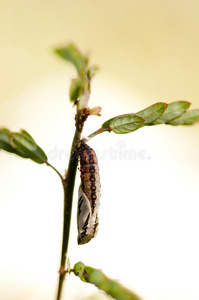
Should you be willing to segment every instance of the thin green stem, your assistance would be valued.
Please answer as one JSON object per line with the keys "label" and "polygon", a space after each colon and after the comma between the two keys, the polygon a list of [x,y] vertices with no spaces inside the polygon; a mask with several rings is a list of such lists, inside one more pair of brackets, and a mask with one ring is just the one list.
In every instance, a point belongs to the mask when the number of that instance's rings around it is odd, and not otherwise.
{"label": "thin green stem", "polygon": [[64,178],[63,177],[55,167],[53,166],[48,162],[46,162],[46,165],[51,167],[58,175],[60,178],[63,184],[64,181]]}

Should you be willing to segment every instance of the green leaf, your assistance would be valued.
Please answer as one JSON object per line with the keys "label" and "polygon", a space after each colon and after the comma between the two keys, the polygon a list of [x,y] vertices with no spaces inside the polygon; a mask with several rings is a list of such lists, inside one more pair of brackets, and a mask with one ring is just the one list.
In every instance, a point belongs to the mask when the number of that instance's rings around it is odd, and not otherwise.
{"label": "green leaf", "polygon": [[0,149],[2,149],[8,152],[13,153],[23,158],[29,158],[34,161],[40,164],[41,164],[47,161],[47,157],[43,150],[39,147],[31,136],[26,130],[22,129],[21,129],[20,133],[12,132],[7,129],[8,128],[3,128],[1,129],[0,130]]}
{"label": "green leaf", "polygon": [[135,292],[130,291],[117,282],[117,281],[109,279],[102,271],[88,266],[85,266],[82,262],[78,262],[74,267],[74,274],[79,277],[82,281],[87,282],[93,284],[100,289],[104,291],[108,294],[115,299],[120,300],[141,300],[141,298],[134,293]]}
{"label": "green leaf", "polygon": [[186,111],[189,107],[191,103],[186,101],[175,101],[177,102],[173,102],[169,104],[168,104],[167,108],[161,117],[157,119],[154,123],[154,125],[165,123],[166,123],[178,117]]}
{"label": "green leaf", "polygon": [[59,55],[62,58],[72,63],[76,68],[78,72],[79,73],[82,65],[87,66],[88,62],[88,58],[86,56],[84,57],[80,52],[75,45],[71,44],[68,45],[68,46],[61,48],[55,49],[55,53]]}
{"label": "green leaf", "polygon": [[170,125],[175,125],[173,126],[182,125],[191,125],[197,122],[199,122],[199,109],[195,109],[197,110],[193,110],[187,111],[180,116],[180,117],[173,120],[167,123]]}
{"label": "green leaf", "polygon": [[102,128],[106,128],[110,127],[110,122],[115,118],[112,118],[106,121],[102,124]]}
{"label": "green leaf", "polygon": [[81,78],[75,78],[77,79],[72,79],[69,93],[70,100],[73,102],[78,99],[81,95],[84,87],[84,85]]}
{"label": "green leaf", "polygon": [[136,115],[138,115],[144,118],[145,120],[143,125],[148,125],[152,123],[163,114],[166,109],[168,105],[167,104],[163,102],[158,102],[160,103],[156,103],[136,113]]}
{"label": "green leaf", "polygon": [[112,131],[117,134],[124,134],[129,133],[136,130],[141,127],[145,120],[144,118],[135,114],[123,114],[125,115],[121,115],[108,120],[104,123],[102,125],[103,128],[110,128],[110,131]]}
{"label": "green leaf", "polygon": [[30,138],[28,136],[21,133],[17,133],[13,132],[11,136],[11,141],[15,149],[23,155],[24,154],[25,155],[32,160],[40,164],[41,164],[47,161],[47,157],[44,151]]}
{"label": "green leaf", "polygon": [[20,133],[28,137],[29,138],[34,142],[35,142],[31,135],[26,131],[27,130],[22,129],[21,128]]}

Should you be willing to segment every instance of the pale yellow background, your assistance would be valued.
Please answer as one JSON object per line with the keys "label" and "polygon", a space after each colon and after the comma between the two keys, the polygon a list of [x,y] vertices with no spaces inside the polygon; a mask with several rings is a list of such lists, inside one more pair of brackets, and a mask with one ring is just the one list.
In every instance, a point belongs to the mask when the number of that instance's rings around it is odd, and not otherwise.
{"label": "pale yellow background", "polygon": [[[53,49],[68,42],[75,42],[82,51],[90,53],[92,63],[97,63],[101,68],[93,82],[93,91],[90,106],[99,105],[103,107],[101,119],[92,117],[86,125],[85,134],[89,134],[96,129],[108,118],[120,113],[135,112],[158,101],[189,100],[194,108],[199,108],[199,1],[129,1],[98,1],[94,0],[64,1],[0,0],[0,125],[15,130],[26,128],[49,156],[50,162],[58,168],[61,173],[67,168],[68,153],[74,129],[74,110],[68,101],[69,80],[76,75],[74,69],[53,54]],[[199,159],[198,155],[199,141],[199,125],[175,128],[163,126],[144,128],[129,135],[122,136],[105,134],[89,142],[98,154],[101,174],[102,195],[100,211],[100,231],[95,240],[84,246],[76,246],[76,200],[74,205],[69,255],[73,264],[80,260],[87,264],[104,270],[108,276],[119,279],[125,285],[134,290],[146,300],[199,300],[198,272],[199,268],[198,221],[199,196],[198,177]],[[59,179],[49,168],[0,152],[0,299],[9,300],[18,299],[35,300],[54,299],[56,288],[60,254],[62,227],[62,191]],[[88,286],[72,276],[65,284],[65,299],[80,300],[96,291],[95,287]],[[125,160],[127,151],[133,151],[134,157]],[[77,179],[77,189],[79,182],[79,173]],[[140,153],[144,153],[144,160]]]}

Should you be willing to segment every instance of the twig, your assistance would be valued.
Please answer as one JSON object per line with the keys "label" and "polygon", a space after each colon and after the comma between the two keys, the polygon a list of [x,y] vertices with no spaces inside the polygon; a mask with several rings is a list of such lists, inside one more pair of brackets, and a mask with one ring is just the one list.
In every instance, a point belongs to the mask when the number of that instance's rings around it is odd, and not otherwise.
{"label": "twig", "polygon": [[92,138],[101,133],[106,131],[110,132],[111,130],[111,128],[110,127],[104,128],[102,127],[92,133],[88,136],[87,137],[82,139],[83,142],[86,143]]}
{"label": "twig", "polygon": [[79,145],[84,122],[82,120],[81,116],[81,112],[80,110],[77,114],[76,119],[76,129],[73,140],[71,148],[71,152],[70,155],[68,168],[67,175],[66,179],[64,179],[64,185],[63,183],[64,191],[64,212],[63,229],[62,246],[61,259],[58,289],[57,292],[57,300],[60,300],[61,298],[62,289],[64,280],[66,273],[65,267],[66,263],[67,253],[69,240],[70,224],[71,219],[72,201],[75,182],[76,173],[78,164],[78,159],[77,152]]}
{"label": "twig", "polygon": [[46,162],[46,165],[50,167],[57,173],[60,178],[62,182],[63,185],[64,183],[64,179],[62,175],[61,175],[57,169],[48,162]]}

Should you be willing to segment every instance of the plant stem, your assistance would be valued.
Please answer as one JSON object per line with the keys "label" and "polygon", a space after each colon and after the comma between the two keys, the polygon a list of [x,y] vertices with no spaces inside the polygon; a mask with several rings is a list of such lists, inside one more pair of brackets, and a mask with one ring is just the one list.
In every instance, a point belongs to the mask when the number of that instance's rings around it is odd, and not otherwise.
{"label": "plant stem", "polygon": [[49,166],[57,173],[61,180],[64,185],[64,180],[63,176],[59,173],[59,171],[48,162],[46,162],[46,165]]}
{"label": "plant stem", "polygon": [[68,169],[66,179],[65,179],[63,184],[64,192],[64,210],[63,233],[62,244],[61,263],[59,273],[59,283],[57,293],[57,300],[60,300],[61,298],[62,289],[64,280],[66,273],[65,267],[67,255],[68,245],[69,240],[70,224],[71,218],[72,202],[74,187],[76,174],[78,163],[78,157],[77,152],[80,140],[81,134],[83,128],[83,124],[81,122],[81,113],[78,113],[76,119],[76,129],[73,140],[71,148],[71,151],[69,161]]}
{"label": "plant stem", "polygon": [[110,133],[111,129],[110,127],[104,128],[102,127],[92,133],[90,135],[83,139],[83,140],[86,144],[90,139],[103,132],[108,131],[109,131]]}

